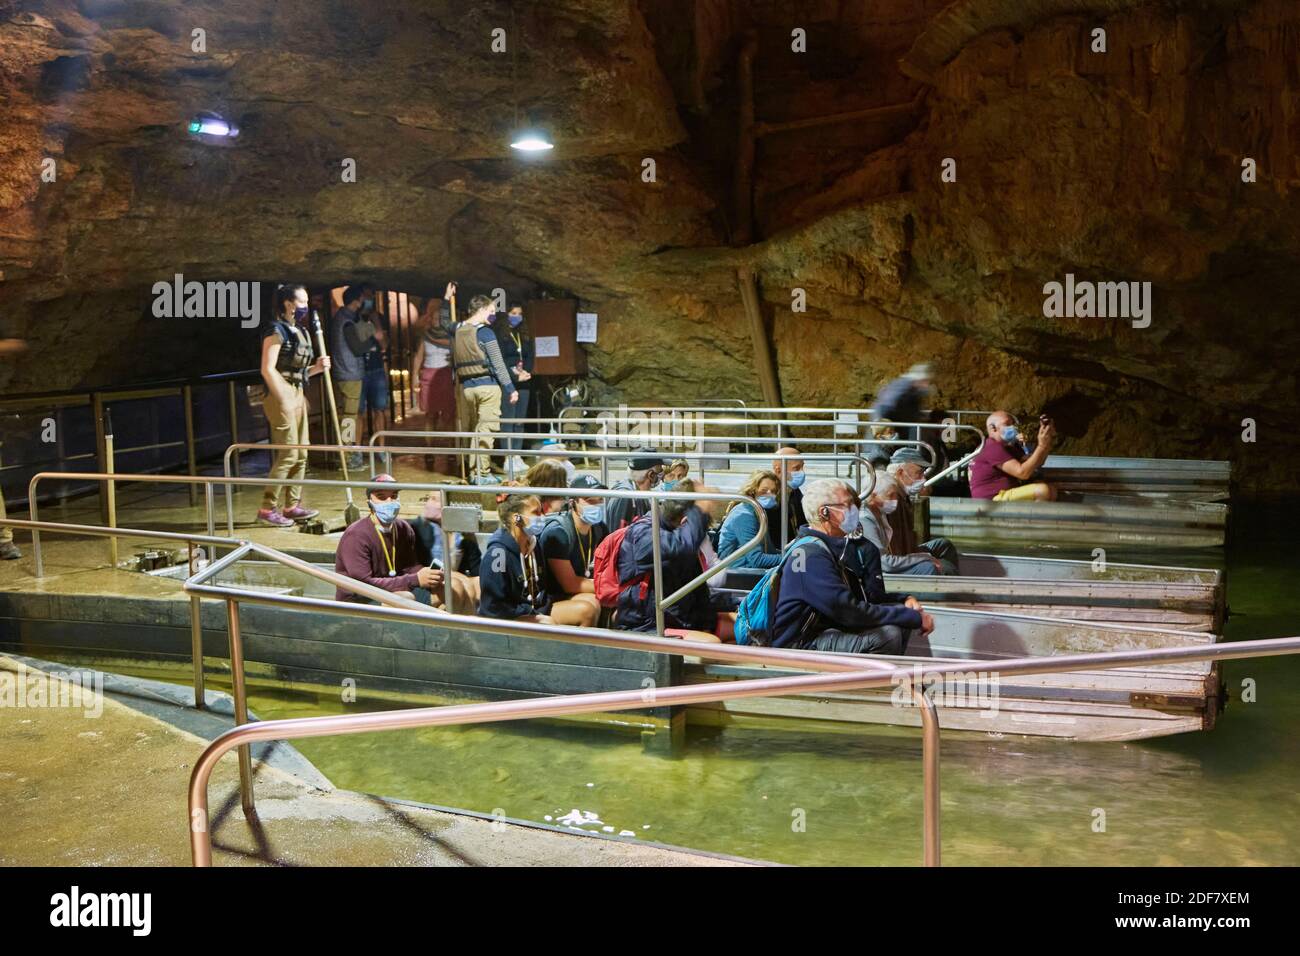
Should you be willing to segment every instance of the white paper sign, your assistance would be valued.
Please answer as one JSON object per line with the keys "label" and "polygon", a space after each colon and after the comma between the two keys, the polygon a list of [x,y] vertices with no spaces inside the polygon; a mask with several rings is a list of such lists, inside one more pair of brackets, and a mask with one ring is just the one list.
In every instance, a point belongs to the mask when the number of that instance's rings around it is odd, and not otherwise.
{"label": "white paper sign", "polygon": [[597,339],[598,314],[579,312],[576,316],[576,341],[580,343],[595,343]]}
{"label": "white paper sign", "polygon": [[539,358],[554,357],[559,357],[560,353],[558,336],[543,336],[535,338],[535,356]]}

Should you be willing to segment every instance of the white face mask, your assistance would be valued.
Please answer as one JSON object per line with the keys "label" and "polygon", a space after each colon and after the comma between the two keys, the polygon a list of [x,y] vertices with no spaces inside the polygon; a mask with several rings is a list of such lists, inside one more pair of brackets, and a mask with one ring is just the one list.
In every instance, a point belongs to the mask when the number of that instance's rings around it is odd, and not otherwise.
{"label": "white face mask", "polygon": [[897,499],[887,499],[882,501],[880,507],[881,513],[886,515],[891,514],[897,509],[898,503]]}

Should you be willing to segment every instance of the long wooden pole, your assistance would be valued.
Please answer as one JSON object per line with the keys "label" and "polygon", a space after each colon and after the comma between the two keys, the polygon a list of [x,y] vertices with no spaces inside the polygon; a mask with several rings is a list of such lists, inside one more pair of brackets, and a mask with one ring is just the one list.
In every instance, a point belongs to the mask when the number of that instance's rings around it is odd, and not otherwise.
{"label": "long wooden pole", "polygon": [[779,408],[782,404],[778,379],[770,342],[761,312],[754,273],[745,266],[737,269],[737,277],[742,303],[749,320],[755,367],[765,400],[770,406]]}

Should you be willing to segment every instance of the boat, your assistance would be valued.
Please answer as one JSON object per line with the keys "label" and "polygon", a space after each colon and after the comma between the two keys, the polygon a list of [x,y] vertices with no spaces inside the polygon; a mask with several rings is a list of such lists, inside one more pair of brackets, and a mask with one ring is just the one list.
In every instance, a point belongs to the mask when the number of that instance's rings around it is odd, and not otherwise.
{"label": "boat", "polygon": [[[243,643],[250,669],[284,680],[336,686],[344,676],[396,694],[443,693],[486,699],[636,688],[649,679],[658,687],[790,672],[790,668],[715,664],[662,654],[475,632],[449,625],[383,622],[245,602],[241,610]],[[1218,669],[1208,662],[1015,678],[1006,682],[977,682],[975,698],[956,699],[945,690],[936,701],[945,730],[1096,740],[1130,740],[1212,728],[1222,704]],[[184,568],[161,568],[146,574],[176,580],[177,595],[165,600],[106,594],[88,595],[0,594],[0,646],[26,653],[85,649],[98,654],[189,659],[189,601],[180,589]],[[1217,641],[1216,632],[1059,618],[957,607],[934,607],[937,629],[929,638],[913,642],[906,657],[879,659],[902,664],[958,660],[971,663],[970,674],[995,675],[998,659],[1125,649],[1205,645]],[[791,729],[867,730],[884,725],[914,726],[920,717],[910,704],[898,705],[896,687],[844,693],[740,700],[689,708],[659,708],[611,718],[612,724],[670,741],[679,722],[706,724],[777,720]],[[220,582],[266,594],[333,597],[330,585],[272,562],[241,561],[222,572]],[[218,659],[226,657],[224,609],[218,601],[203,604],[204,653]],[[1045,566],[974,555],[971,564],[1009,573]],[[1054,569],[1058,575],[1080,572],[1077,561]],[[1148,573],[1132,566],[1114,571],[1118,575]],[[989,576],[971,581],[1024,581]]]}

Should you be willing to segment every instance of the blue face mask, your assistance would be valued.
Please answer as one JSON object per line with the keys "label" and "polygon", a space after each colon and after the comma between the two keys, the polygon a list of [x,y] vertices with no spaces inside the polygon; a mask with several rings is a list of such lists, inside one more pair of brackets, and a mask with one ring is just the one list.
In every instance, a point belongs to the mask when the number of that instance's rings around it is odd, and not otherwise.
{"label": "blue face mask", "polygon": [[536,515],[526,527],[526,532],[531,536],[536,537],[540,535],[545,526],[544,518]]}
{"label": "blue face mask", "polygon": [[663,481],[662,486],[663,490],[668,491],[673,491],[679,483],[679,479],[671,479]]}
{"label": "blue face mask", "polygon": [[858,507],[854,505],[849,505],[846,509],[843,518],[840,523],[840,527],[845,535],[851,534],[859,528],[860,524],[860,515]]}
{"label": "blue face mask", "polygon": [[759,495],[756,500],[759,506],[765,510],[774,508],[777,504],[777,496],[769,494],[767,495]]}
{"label": "blue face mask", "polygon": [[523,321],[523,314],[515,314],[513,313],[509,315],[509,323],[512,328],[517,328]]}
{"label": "blue face mask", "polygon": [[396,517],[400,509],[400,501],[396,500],[388,500],[386,501],[370,502],[370,506],[375,514],[383,524],[387,525],[392,523]]}
{"label": "blue face mask", "polygon": [[368,311],[373,309],[376,301],[372,298],[363,298],[361,305],[362,311]]}
{"label": "blue face mask", "polygon": [[1004,443],[1010,444],[1018,442],[1019,437],[1019,432],[1017,426],[1008,425],[1003,428],[1001,432],[1001,436]]}
{"label": "blue face mask", "polygon": [[298,322],[302,322],[307,317],[308,311],[308,307],[295,307],[294,314],[294,319]]}
{"label": "blue face mask", "polygon": [[797,489],[804,483],[805,478],[805,474],[802,470],[800,471],[791,473],[789,480],[789,487]]}
{"label": "blue face mask", "polygon": [[891,514],[898,509],[898,500],[894,499],[889,499],[882,502],[880,508],[881,512],[886,515]]}
{"label": "blue face mask", "polygon": [[602,523],[604,519],[604,505],[583,505],[580,512],[582,520],[589,525],[593,525]]}

